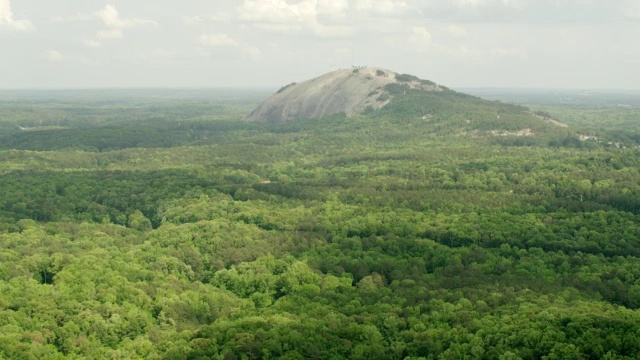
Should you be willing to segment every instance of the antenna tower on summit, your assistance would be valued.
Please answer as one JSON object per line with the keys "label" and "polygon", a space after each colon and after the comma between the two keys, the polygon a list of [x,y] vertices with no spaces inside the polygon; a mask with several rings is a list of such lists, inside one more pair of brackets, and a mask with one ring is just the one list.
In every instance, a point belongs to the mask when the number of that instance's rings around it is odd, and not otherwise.
{"label": "antenna tower on summit", "polygon": [[352,45],[350,49],[351,57],[351,67],[352,67],[356,66],[354,64],[354,57],[353,53],[354,53],[353,47]]}

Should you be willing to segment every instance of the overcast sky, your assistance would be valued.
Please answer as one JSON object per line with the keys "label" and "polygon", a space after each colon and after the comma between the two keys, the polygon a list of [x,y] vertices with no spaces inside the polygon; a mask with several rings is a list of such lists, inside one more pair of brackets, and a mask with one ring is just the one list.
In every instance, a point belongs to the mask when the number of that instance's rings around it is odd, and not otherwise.
{"label": "overcast sky", "polygon": [[640,0],[251,0],[110,0],[0,0],[0,88],[199,87],[273,87],[314,77],[335,69],[356,66],[377,66],[404,73],[408,73],[452,87],[577,88],[606,89],[640,89]]}

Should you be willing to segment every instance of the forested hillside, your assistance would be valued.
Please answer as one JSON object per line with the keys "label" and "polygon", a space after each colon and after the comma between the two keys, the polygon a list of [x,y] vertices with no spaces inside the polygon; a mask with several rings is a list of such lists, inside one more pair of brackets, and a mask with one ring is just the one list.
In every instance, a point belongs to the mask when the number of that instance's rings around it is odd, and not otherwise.
{"label": "forested hillside", "polygon": [[[350,118],[340,116],[274,125],[239,121],[258,101],[258,95],[146,94],[36,94],[0,95],[0,359],[332,359],[640,359],[640,152],[637,143],[637,109],[549,107],[552,117],[568,126],[558,126],[530,115],[547,109],[492,103],[458,93],[438,98],[410,91],[388,107]],[[581,134],[606,138],[621,145],[579,139]],[[533,136],[516,133],[529,128]]]}

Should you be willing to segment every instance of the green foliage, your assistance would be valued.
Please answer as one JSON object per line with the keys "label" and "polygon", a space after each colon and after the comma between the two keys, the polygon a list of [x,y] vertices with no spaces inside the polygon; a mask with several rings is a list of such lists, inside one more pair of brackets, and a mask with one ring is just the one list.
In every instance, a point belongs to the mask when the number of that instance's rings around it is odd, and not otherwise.
{"label": "green foliage", "polygon": [[420,79],[416,76],[408,74],[396,74],[395,79],[400,82],[404,82],[419,81]]}
{"label": "green foliage", "polygon": [[146,231],[151,230],[152,226],[151,221],[147,218],[144,215],[140,210],[136,210],[128,216],[127,225],[129,227],[135,229],[139,231]]}
{"label": "green foliage", "polygon": [[588,92],[567,90],[548,92],[539,91],[523,92],[492,90],[478,90],[473,93],[480,94],[485,98],[501,100],[525,105],[531,108],[536,115],[549,119],[558,120],[570,126],[577,128],[580,135],[590,137],[585,142],[592,145],[621,146],[633,147],[640,144],[640,133],[637,126],[637,121],[640,116],[640,94],[634,91],[602,92],[592,91]]}
{"label": "green foliage", "polygon": [[[21,142],[2,142],[0,157],[0,358],[34,358],[259,359],[263,358],[446,359],[635,359],[640,357],[640,158],[636,149],[575,142],[575,131],[539,121],[523,107],[489,102],[447,90],[437,94],[418,92],[401,85],[388,89],[395,96],[389,107],[358,117],[337,116],[282,125],[264,125],[220,119],[193,119],[187,106],[176,108],[176,120],[104,122],[103,104],[86,104],[57,129],[19,130]],[[530,126],[539,138],[462,136],[460,132],[501,130],[514,131]],[[41,99],[31,104],[13,103],[0,109],[28,123],[30,110],[43,114]],[[129,112],[161,116],[167,107],[151,103],[121,104],[117,117]],[[181,139],[180,123],[208,132],[207,139]],[[118,135],[131,129],[134,135],[119,142]],[[234,105],[220,117],[233,116]],[[45,106],[60,112],[60,103]],[[64,108],[80,109],[71,101]],[[98,149],[94,139],[105,139]]]}
{"label": "green foliage", "polygon": [[397,74],[396,73],[395,78],[398,82],[417,82],[426,85],[434,86],[437,85],[433,82],[428,80],[421,79],[416,76],[408,74]]}

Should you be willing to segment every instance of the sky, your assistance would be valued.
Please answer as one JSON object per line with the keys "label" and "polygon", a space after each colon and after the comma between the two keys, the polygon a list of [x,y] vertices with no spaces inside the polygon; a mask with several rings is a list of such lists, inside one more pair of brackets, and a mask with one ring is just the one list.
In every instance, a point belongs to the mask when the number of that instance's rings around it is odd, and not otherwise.
{"label": "sky", "polygon": [[472,87],[596,89],[640,89],[640,0],[260,0],[45,0],[0,0],[0,89],[40,88],[249,87],[274,87],[315,77],[336,69],[357,66],[373,66],[415,75],[453,88]]}

